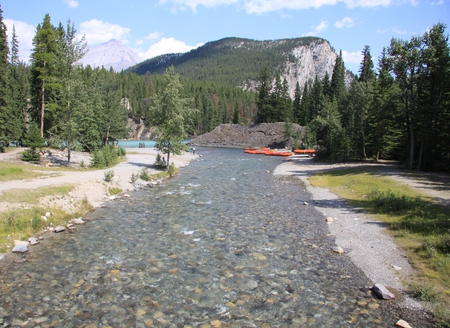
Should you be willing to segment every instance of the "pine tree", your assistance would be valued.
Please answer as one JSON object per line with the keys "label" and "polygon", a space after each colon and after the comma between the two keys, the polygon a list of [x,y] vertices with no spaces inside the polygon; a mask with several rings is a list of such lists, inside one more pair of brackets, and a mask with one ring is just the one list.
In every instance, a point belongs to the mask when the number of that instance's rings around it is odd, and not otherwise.
{"label": "pine tree", "polygon": [[331,90],[331,94],[334,99],[339,103],[344,98],[346,94],[345,73],[345,67],[342,55],[342,51],[341,50],[336,58],[335,64],[333,70],[330,86]]}
{"label": "pine tree", "polygon": [[301,105],[302,93],[299,82],[297,80],[296,87],[294,92],[293,109],[293,122],[296,123],[300,124],[301,120]]}
{"label": "pine tree", "polygon": [[59,69],[59,83],[63,86],[60,93],[61,111],[58,118],[58,132],[64,141],[68,151],[68,162],[70,162],[71,156],[71,149],[75,140],[77,123],[74,119],[73,113],[78,109],[76,108],[83,105],[80,102],[80,90],[83,86],[79,76],[77,68],[79,60],[81,60],[86,52],[87,45],[84,39],[76,40],[76,30],[69,19],[66,29],[60,26],[60,39],[58,51],[59,55],[57,59],[57,65]]}
{"label": "pine tree", "polygon": [[56,102],[56,93],[61,87],[55,75],[55,68],[58,49],[57,48],[58,38],[57,31],[51,23],[50,17],[47,13],[44,18],[43,23],[38,25],[35,36],[33,39],[33,51],[31,55],[31,61],[32,65],[31,70],[32,75],[31,80],[31,91],[33,116],[39,124],[41,137],[43,138],[46,119],[46,113],[50,114],[47,124],[48,128],[53,121],[57,107]]}
{"label": "pine tree", "polygon": [[4,147],[8,145],[11,137],[11,121],[12,117],[11,108],[11,98],[9,82],[9,50],[6,32],[7,28],[3,21],[3,12],[0,6],[0,151],[4,151]]}
{"label": "pine tree", "polygon": [[10,71],[10,82],[11,104],[12,115],[11,118],[11,125],[13,128],[11,131],[11,136],[12,140],[18,141],[22,139],[26,130],[27,104],[27,100],[29,96],[28,68],[26,64],[20,61],[18,53],[19,53],[19,44],[14,25],[13,26],[11,40],[11,52],[9,69]]}
{"label": "pine tree", "polygon": [[259,76],[258,83],[259,83],[257,89],[258,94],[257,103],[257,112],[256,123],[262,123],[269,122],[272,118],[273,114],[273,109],[270,94],[271,96],[272,84],[272,79],[267,66],[261,72]]}
{"label": "pine tree", "polygon": [[359,75],[360,73],[359,80],[361,82],[373,82],[375,78],[375,74],[373,69],[374,67],[372,57],[370,53],[370,48],[367,44],[362,51],[363,59],[360,65]]}

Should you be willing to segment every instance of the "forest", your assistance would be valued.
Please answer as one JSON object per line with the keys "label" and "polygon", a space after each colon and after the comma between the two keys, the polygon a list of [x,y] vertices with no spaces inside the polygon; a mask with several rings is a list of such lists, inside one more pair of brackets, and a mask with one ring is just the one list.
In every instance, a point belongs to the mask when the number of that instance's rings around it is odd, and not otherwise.
{"label": "forest", "polygon": [[[294,99],[290,98],[287,91],[287,83],[279,74],[279,70],[268,62],[267,67],[256,73],[257,92],[243,91],[236,83],[236,76],[226,79],[227,71],[237,71],[232,63],[217,63],[209,74],[217,79],[206,79],[199,76],[180,76],[180,95],[193,110],[185,120],[184,128],[190,136],[206,133],[223,123],[247,124],[269,122],[297,123],[307,127],[307,134],[299,147],[315,147],[320,157],[335,160],[398,160],[410,169],[450,171],[450,51],[445,24],[438,23],[423,34],[407,40],[392,39],[379,56],[376,68],[368,45],[363,50],[363,57],[358,75],[353,77],[350,83],[346,82],[346,71],[341,52],[337,57],[333,72],[321,80],[317,78],[303,87],[297,86]],[[10,31],[13,40],[8,45],[6,28],[0,7],[0,150],[12,142],[24,145],[41,144],[73,150],[93,151],[128,136],[127,123],[129,119],[142,120],[149,126],[154,122],[155,101],[167,84],[162,73],[134,72],[130,70],[118,72],[105,68],[84,67],[78,63],[86,52],[87,45],[84,39],[77,39],[73,23],[53,25],[48,13],[37,27],[29,63],[21,62],[18,57],[19,45],[15,30]],[[184,64],[185,71],[192,66]],[[271,59],[277,55],[269,52]]]}

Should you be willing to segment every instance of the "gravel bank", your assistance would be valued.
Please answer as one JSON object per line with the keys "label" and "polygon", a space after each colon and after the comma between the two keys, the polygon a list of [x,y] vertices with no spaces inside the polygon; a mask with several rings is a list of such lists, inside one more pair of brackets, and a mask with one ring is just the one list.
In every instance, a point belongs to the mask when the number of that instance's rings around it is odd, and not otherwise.
{"label": "gravel bank", "polygon": [[394,291],[395,295],[402,296],[401,306],[420,309],[422,305],[405,295],[404,279],[416,274],[408,260],[393,239],[386,232],[383,223],[372,219],[361,211],[350,206],[336,195],[323,188],[314,187],[309,183],[308,178],[317,172],[351,166],[349,165],[328,165],[316,164],[310,159],[293,159],[278,166],[273,175],[289,175],[298,177],[304,183],[314,202],[313,206],[324,215],[324,221],[328,216],[334,219],[328,225],[330,234],[335,236],[336,245],[342,247],[353,263],[359,267],[374,284],[379,283]]}

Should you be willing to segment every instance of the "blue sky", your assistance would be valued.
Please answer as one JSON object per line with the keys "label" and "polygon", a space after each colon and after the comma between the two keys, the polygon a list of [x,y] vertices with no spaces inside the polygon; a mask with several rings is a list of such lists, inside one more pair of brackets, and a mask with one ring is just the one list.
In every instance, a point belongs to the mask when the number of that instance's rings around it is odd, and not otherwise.
{"label": "blue sky", "polygon": [[53,25],[64,24],[70,19],[79,33],[84,36],[89,45],[96,45],[115,39],[136,50],[142,58],[142,60],[166,53],[185,52],[205,43],[227,37],[240,37],[258,40],[268,40],[309,36],[316,36],[326,39],[336,51],[342,50],[346,67],[357,74],[362,57],[360,53],[366,44],[370,46],[375,65],[383,47],[388,47],[392,38],[408,40],[413,36],[421,35],[433,25],[440,22],[447,24],[447,33],[450,34],[450,0],[161,0],[157,1],[131,0],[2,0],[3,19],[10,33],[13,23],[18,34],[20,57],[27,62],[32,48],[32,41],[37,25],[42,22],[45,14],[49,13]]}

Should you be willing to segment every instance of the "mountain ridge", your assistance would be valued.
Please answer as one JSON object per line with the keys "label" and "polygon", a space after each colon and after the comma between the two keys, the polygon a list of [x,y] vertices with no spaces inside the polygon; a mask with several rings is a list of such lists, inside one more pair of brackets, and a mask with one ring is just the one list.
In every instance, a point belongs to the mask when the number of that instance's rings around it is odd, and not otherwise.
{"label": "mountain ridge", "polygon": [[331,77],[337,55],[327,40],[316,37],[305,37],[288,39],[268,40],[260,41],[249,39],[233,37],[228,37],[206,43],[202,46],[182,54],[168,54],[149,59],[127,69],[126,71],[138,74],[162,74],[167,67],[173,65],[180,76],[195,80],[209,80],[234,85],[246,90],[255,91],[259,74],[266,65],[275,74],[280,74],[280,78],[288,80],[289,94],[293,99],[297,81],[302,89],[305,84],[317,78],[322,79],[327,72]]}

